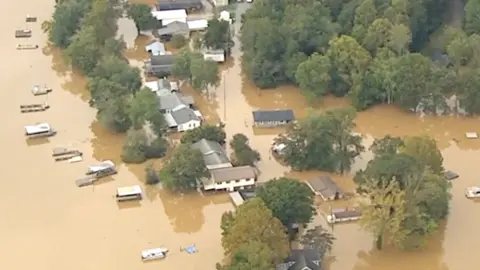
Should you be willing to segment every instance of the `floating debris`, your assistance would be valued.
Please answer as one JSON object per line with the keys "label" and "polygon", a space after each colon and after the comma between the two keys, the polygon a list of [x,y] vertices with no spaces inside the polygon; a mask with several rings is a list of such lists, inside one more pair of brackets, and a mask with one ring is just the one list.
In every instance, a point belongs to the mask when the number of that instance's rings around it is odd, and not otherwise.
{"label": "floating debris", "polygon": [[32,16],[30,15],[26,15],[26,17],[25,21],[28,22],[37,22],[37,17]]}
{"label": "floating debris", "polygon": [[456,173],[452,171],[445,171],[444,176],[445,179],[448,180],[453,180],[459,177],[460,176]]}
{"label": "floating debris", "polygon": [[28,44],[18,44],[16,48],[18,50],[29,50],[38,49],[39,47],[38,45]]}
{"label": "floating debris", "polygon": [[34,104],[20,105],[20,109],[21,113],[27,113],[36,112],[40,112],[45,111],[51,107],[48,104],[44,103],[42,104]]}
{"label": "floating debris", "polygon": [[188,246],[182,249],[181,247],[181,249],[189,254],[193,254],[198,252],[198,250],[195,245],[190,245],[192,246]]}
{"label": "floating debris", "polygon": [[15,37],[18,38],[28,38],[32,36],[32,31],[29,29],[20,29],[15,31]]}
{"label": "floating debris", "polygon": [[49,93],[52,92],[52,88],[50,88],[45,85],[43,87],[39,85],[34,85],[31,90],[33,95],[37,96],[40,95],[44,95]]}
{"label": "floating debris", "polygon": [[476,139],[478,138],[478,134],[475,132],[469,132],[465,133],[465,135],[467,139]]}

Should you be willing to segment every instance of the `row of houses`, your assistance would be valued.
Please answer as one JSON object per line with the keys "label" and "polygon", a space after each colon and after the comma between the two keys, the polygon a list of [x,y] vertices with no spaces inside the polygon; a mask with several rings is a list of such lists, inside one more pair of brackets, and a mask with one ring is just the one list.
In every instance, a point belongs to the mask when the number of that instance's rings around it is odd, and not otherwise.
{"label": "row of houses", "polygon": [[203,120],[203,118],[200,112],[194,108],[194,98],[191,96],[184,96],[179,91],[178,83],[172,82],[165,78],[163,78],[156,81],[150,82],[146,82],[145,86],[152,90],[156,95],[159,101],[159,111],[163,113],[166,122],[170,130],[176,132],[184,132],[199,127]]}

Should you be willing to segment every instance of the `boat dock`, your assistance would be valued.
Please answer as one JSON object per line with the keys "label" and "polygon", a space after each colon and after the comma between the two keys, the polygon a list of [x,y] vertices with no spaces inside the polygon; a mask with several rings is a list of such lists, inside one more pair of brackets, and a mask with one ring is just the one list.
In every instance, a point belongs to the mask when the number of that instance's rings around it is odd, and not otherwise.
{"label": "boat dock", "polygon": [[74,149],[69,149],[61,147],[57,147],[52,150],[52,156],[54,157],[66,155],[71,155],[76,153],[79,152],[78,150]]}
{"label": "boat dock", "polygon": [[54,159],[55,162],[63,161],[72,160],[77,157],[82,157],[83,155],[83,153],[79,151],[76,151],[76,152],[69,154],[56,157]]}
{"label": "boat dock", "polygon": [[45,103],[43,104],[34,104],[20,105],[20,111],[21,113],[25,113],[40,112],[45,111],[51,107],[47,104]]}
{"label": "boat dock", "polygon": [[28,44],[18,44],[16,48],[18,50],[31,50],[38,49],[39,47],[38,45]]}
{"label": "boat dock", "polygon": [[98,180],[98,178],[94,176],[88,176],[76,180],[75,183],[77,186],[78,187],[82,187],[91,185]]}
{"label": "boat dock", "polygon": [[28,38],[32,36],[32,31],[28,29],[18,29],[20,30],[15,30],[15,37],[18,38]]}

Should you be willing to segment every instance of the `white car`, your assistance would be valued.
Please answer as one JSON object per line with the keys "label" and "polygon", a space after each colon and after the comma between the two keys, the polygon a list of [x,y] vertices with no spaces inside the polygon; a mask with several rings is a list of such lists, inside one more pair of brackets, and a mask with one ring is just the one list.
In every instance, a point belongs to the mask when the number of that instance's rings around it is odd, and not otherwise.
{"label": "white car", "polygon": [[465,190],[465,194],[467,198],[480,198],[480,186],[473,186],[475,187],[470,187]]}
{"label": "white car", "polygon": [[142,251],[141,257],[143,261],[155,260],[156,259],[161,259],[165,258],[168,252],[168,249],[164,248],[156,248],[152,249],[149,249]]}

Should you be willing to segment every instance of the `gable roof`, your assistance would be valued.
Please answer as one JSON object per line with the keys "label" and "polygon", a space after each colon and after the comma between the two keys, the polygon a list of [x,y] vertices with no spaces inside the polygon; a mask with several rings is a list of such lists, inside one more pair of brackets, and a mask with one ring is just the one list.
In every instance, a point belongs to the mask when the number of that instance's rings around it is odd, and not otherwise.
{"label": "gable roof", "polygon": [[322,268],[321,260],[320,255],[317,251],[310,249],[295,249],[291,251],[291,252],[289,257],[281,264],[277,265],[276,270],[321,270]]}
{"label": "gable roof", "polygon": [[183,96],[178,93],[174,92],[172,93],[165,93],[161,95],[157,95],[159,102],[159,110],[173,110],[173,109],[178,107],[181,105],[187,106],[187,107],[193,104],[194,104],[194,98],[191,96]]}
{"label": "gable roof", "polygon": [[153,55],[150,60],[146,61],[144,67],[147,73],[161,74],[163,75],[171,73],[171,71],[175,57],[175,56],[170,54],[166,54],[164,55]]}
{"label": "gable roof", "polygon": [[192,109],[188,107],[181,107],[180,109],[174,110],[170,113],[172,117],[178,125],[187,123],[191,121],[200,121],[199,117],[198,117]]}
{"label": "gable roof", "polygon": [[281,121],[291,121],[295,120],[293,111],[291,109],[288,109],[284,110],[260,110],[254,111],[252,112],[254,121],[256,122],[260,122]]}
{"label": "gable roof", "polygon": [[166,53],[165,45],[162,43],[156,40],[154,40],[146,45],[145,48],[146,51],[151,53],[153,55],[161,55]]}
{"label": "gable roof", "polygon": [[219,182],[224,182],[240,180],[245,179],[255,178],[256,174],[254,170],[251,166],[240,166],[238,167],[234,167],[222,168],[210,170],[210,173],[214,181],[218,183]]}
{"label": "gable roof", "polygon": [[321,194],[322,194],[322,196],[326,198],[334,196],[338,193],[339,195],[343,195],[344,194],[343,190],[339,187],[337,185],[329,176],[320,176],[320,177],[312,179],[310,179],[306,181],[309,186],[312,190],[313,192],[317,192]]}
{"label": "gable roof", "polygon": [[187,33],[190,31],[187,23],[176,21],[170,23],[164,27],[157,30],[157,34],[161,36],[164,35],[171,35],[176,34]]}
{"label": "gable roof", "polygon": [[222,147],[218,142],[210,141],[205,139],[201,139],[201,140],[191,145],[194,149],[198,149],[203,155],[204,157],[204,161],[206,166],[213,165],[217,165],[221,164],[230,163],[229,159],[225,151]]}
{"label": "gable roof", "polygon": [[199,9],[203,7],[203,4],[201,0],[160,0],[157,5],[157,9],[160,10],[185,9]]}

